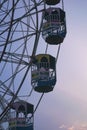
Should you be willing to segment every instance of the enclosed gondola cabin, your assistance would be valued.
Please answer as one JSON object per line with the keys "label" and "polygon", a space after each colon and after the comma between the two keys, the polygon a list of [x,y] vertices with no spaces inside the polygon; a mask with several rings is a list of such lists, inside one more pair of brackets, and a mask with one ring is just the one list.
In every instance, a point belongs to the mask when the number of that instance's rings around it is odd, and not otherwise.
{"label": "enclosed gondola cabin", "polygon": [[48,44],[55,45],[62,43],[66,35],[66,26],[65,13],[62,9],[58,8],[51,8],[53,7],[49,8],[44,11],[43,12],[43,19],[42,32],[42,36],[43,38]]}
{"label": "enclosed gondola cabin", "polygon": [[34,127],[33,122],[34,124],[33,110],[34,106],[31,104],[25,101],[21,100],[19,101],[17,101],[11,104],[12,111],[11,114],[9,122],[9,130],[33,130],[33,125]]}
{"label": "enclosed gondola cabin", "polygon": [[42,93],[46,93],[52,91],[54,87],[54,86],[56,83],[56,71],[55,62],[55,58],[52,56],[48,54],[40,54],[34,57],[37,59],[35,61],[37,62],[32,63],[31,70],[31,83],[35,91]]}
{"label": "enclosed gondola cabin", "polygon": [[61,1],[59,0],[44,0],[47,5],[55,5],[59,3]]}

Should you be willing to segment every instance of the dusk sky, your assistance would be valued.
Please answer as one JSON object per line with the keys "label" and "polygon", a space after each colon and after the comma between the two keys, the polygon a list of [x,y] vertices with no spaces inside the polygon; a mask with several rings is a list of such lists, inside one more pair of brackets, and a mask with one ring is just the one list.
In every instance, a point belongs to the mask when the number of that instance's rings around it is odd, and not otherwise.
{"label": "dusk sky", "polygon": [[[44,94],[44,95],[40,104],[34,116],[34,130],[87,130],[87,29],[87,0],[64,0],[64,9],[66,13],[67,34],[65,38],[63,43],[61,43],[61,46],[59,55],[56,66],[57,77],[57,81],[53,91],[49,93]],[[24,33],[19,30],[20,32],[13,33],[15,37],[11,36],[14,38],[19,38],[21,35],[20,42],[18,40],[17,42],[13,39],[16,42],[10,50],[17,53],[22,52],[19,45],[23,45],[20,47],[22,48],[26,40],[22,41],[22,44],[21,41],[22,37],[28,32],[24,32]],[[26,88],[30,89],[31,85],[31,80],[30,73],[28,73],[26,80],[23,85],[24,86],[19,94],[20,95],[25,93],[29,94],[29,90]],[[46,44],[41,34],[40,39],[38,45],[37,51],[36,53],[38,54],[43,53],[41,54],[45,53],[45,50]],[[32,48],[34,43],[33,35],[28,38],[29,42],[29,46],[27,42],[27,48],[25,52],[26,55],[28,50],[28,54],[32,52]],[[54,45],[48,45],[48,48],[47,53],[53,55],[55,58],[57,51],[58,45],[52,46]],[[35,91],[31,98],[29,96],[29,102],[32,102],[32,99],[36,105],[36,101],[40,95],[36,92]],[[9,66],[7,66],[8,70],[6,69],[5,74],[4,76],[4,72],[2,76],[2,81],[6,80],[8,78],[10,65],[8,63]],[[17,75],[17,78],[15,78],[13,85],[14,86],[18,87],[20,81],[22,76]],[[20,26],[21,31],[25,26],[25,30],[27,29],[26,26],[27,25],[25,21],[25,25],[22,20],[20,20],[20,24],[16,25],[18,30]],[[21,11],[17,11],[19,12],[15,14],[15,18],[23,15]],[[54,7],[61,7],[61,2],[58,6],[58,4]],[[24,73],[26,69],[22,71],[24,72],[20,72],[20,75]],[[41,19],[41,15],[39,15],[39,22]],[[17,29],[15,24],[13,30]],[[34,26],[34,20],[32,18],[33,24],[33,28]],[[19,50],[18,52],[18,48],[19,46]],[[13,67],[15,68],[15,64]],[[21,8],[18,9],[21,10]],[[8,81],[7,84],[8,86]]]}
{"label": "dusk sky", "polygon": [[[87,35],[86,31],[87,27],[87,18],[86,14],[87,10],[87,1],[85,0],[81,1],[77,0],[64,0],[65,9],[66,13],[67,30],[67,34],[65,39],[61,46],[60,52],[57,64],[57,82],[53,92],[46,94],[45,94],[39,107],[36,113],[35,114],[35,125],[34,123],[35,130],[87,130]],[[53,49],[53,47],[51,50],[53,54]],[[55,50],[57,48],[55,47],[54,47]]]}

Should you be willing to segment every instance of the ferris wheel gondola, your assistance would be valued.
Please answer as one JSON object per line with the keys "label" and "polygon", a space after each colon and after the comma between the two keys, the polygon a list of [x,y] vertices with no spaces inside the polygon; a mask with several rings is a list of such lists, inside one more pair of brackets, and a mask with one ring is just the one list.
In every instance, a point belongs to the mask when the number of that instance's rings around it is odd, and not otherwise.
{"label": "ferris wheel gondola", "polygon": [[45,0],[46,4],[49,5],[55,5],[61,2],[59,1],[61,0]]}
{"label": "ferris wheel gondola", "polygon": [[42,93],[46,93],[52,91],[56,83],[56,62],[54,57],[50,55],[46,54],[40,54],[35,57],[36,58],[36,62],[32,63],[31,70],[31,75],[32,73],[31,77],[32,77],[31,83],[34,88],[35,91]]}
{"label": "ferris wheel gondola", "polygon": [[65,11],[64,11],[60,8],[55,8],[51,7],[47,9],[45,9],[45,11],[43,13],[43,21],[42,32],[42,36],[47,43],[51,45],[57,45],[63,42],[64,39],[66,35],[66,24]]}

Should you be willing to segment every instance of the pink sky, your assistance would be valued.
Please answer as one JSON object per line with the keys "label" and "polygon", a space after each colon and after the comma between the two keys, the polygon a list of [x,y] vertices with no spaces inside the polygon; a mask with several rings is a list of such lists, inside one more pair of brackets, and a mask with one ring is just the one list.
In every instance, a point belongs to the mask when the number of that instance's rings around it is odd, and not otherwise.
{"label": "pink sky", "polygon": [[[87,15],[87,0],[82,0],[84,1],[78,0],[64,0],[66,14],[67,32],[66,38],[65,38],[63,44],[62,42],[59,56],[56,68],[57,68],[56,73],[57,71],[57,82],[53,91],[49,93],[45,94],[34,116],[35,116],[34,123],[34,129],[37,130],[87,130]],[[45,53],[45,49],[43,48],[47,45],[43,39],[40,35],[39,46],[37,50],[38,53]],[[54,56],[56,55],[57,50],[57,46],[49,46],[48,49],[48,53]],[[24,89],[31,86],[30,72],[27,77],[26,82],[23,83],[24,87],[22,91],[25,92]],[[35,103],[37,99],[39,94],[38,95],[35,91],[34,94],[36,94],[31,97]],[[8,73],[5,73],[5,76],[8,77]],[[26,50],[30,52],[33,49],[29,50],[28,49]],[[16,84],[18,82],[19,82],[17,78]],[[31,41],[29,41],[33,43],[35,42]],[[18,78],[21,79],[21,76]],[[21,12],[19,12],[18,17],[20,13]],[[21,74],[23,74],[24,70]],[[29,94],[28,90],[27,93]],[[33,38],[29,39],[32,40],[32,39]],[[5,78],[4,75],[3,78]],[[15,46],[17,45],[16,43]]]}
{"label": "pink sky", "polygon": [[[71,0],[64,0],[67,20],[67,35],[64,41],[64,43],[62,43],[59,58],[57,64],[57,82],[53,92],[45,95],[44,98],[41,103],[35,117],[36,130],[49,130],[47,129],[54,130],[87,130],[87,35],[87,19],[86,15],[87,9],[87,1]],[[50,50],[54,50],[51,48],[50,46]],[[56,51],[56,47],[54,47],[55,49]],[[55,50],[54,53],[55,55]]]}

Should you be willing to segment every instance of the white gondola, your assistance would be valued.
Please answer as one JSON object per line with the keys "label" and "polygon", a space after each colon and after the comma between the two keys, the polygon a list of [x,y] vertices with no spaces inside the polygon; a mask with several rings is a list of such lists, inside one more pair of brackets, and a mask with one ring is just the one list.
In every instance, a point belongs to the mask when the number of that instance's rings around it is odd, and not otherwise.
{"label": "white gondola", "polygon": [[56,45],[62,43],[66,35],[66,26],[65,13],[62,9],[58,8],[50,8],[46,9],[43,13],[43,19],[42,32],[42,36],[44,39],[48,44],[52,44]]}
{"label": "white gondola", "polygon": [[33,114],[33,107],[35,107],[31,104],[25,101],[21,100],[19,101],[17,101],[12,104],[11,103],[11,107],[13,111],[12,110],[9,122],[9,130],[33,130],[33,121],[34,123]]}

